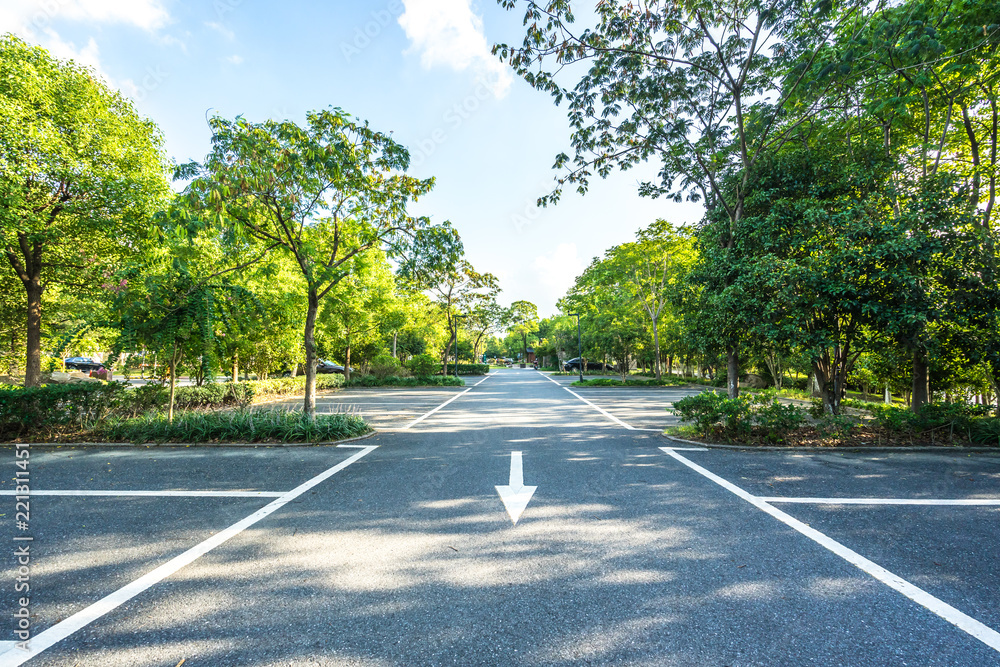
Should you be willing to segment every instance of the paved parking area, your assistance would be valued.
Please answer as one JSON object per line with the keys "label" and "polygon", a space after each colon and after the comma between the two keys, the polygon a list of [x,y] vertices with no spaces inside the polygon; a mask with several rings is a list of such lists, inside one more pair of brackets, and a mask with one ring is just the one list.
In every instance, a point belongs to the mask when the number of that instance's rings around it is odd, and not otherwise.
{"label": "paved parking area", "polygon": [[[412,388],[381,387],[377,388],[352,388],[318,393],[316,400],[316,413],[349,413],[362,417],[374,428],[381,431],[403,428],[423,414],[466,389],[462,387],[434,387]],[[276,407],[295,410],[302,409],[302,397],[265,403],[260,406],[270,408]],[[466,378],[467,384],[471,386],[483,378]]]}
{"label": "paved parking area", "polygon": [[[579,394],[528,370],[503,372],[466,387],[443,390],[352,390],[327,397],[381,411],[387,432],[339,447],[151,448],[65,447],[30,450],[30,529],[20,530],[16,520],[17,448],[0,447],[0,521],[9,542],[0,573],[2,607],[15,615],[22,602],[13,584],[26,575],[30,586],[31,653],[0,643],[0,665],[195,665],[624,664],[675,665],[1000,665],[1000,453],[740,451],[684,446],[658,436],[659,424],[642,420],[667,393]],[[504,483],[533,489],[516,522],[499,493]],[[28,576],[17,569],[18,537],[30,537]]]}
{"label": "paved parking area", "polygon": [[[668,446],[660,449],[680,463],[782,522],[859,569],[1000,653],[1000,552],[1000,452],[868,452],[744,451]],[[850,586],[830,582],[831,594],[850,595]]]}
{"label": "paved parking area", "polygon": [[704,391],[704,387],[571,387],[572,382],[578,380],[578,376],[553,376],[545,374],[548,378],[633,428],[641,430],[653,430],[661,432],[668,427],[679,423],[678,418],[666,410],[675,400]]}
{"label": "paved parking area", "polygon": [[[29,573],[19,571],[18,556],[4,558],[0,581],[23,583],[27,588],[18,592],[14,585],[4,586],[1,601],[7,611],[21,609],[20,599],[29,599],[30,652],[18,649],[15,641],[0,641],[0,666],[19,665],[78,631],[86,638],[86,627],[119,607],[127,608],[132,599],[248,530],[251,534],[256,523],[288,505],[292,507],[316,491],[312,489],[375,450],[377,446],[357,445],[334,447],[298,448],[262,447],[231,448],[122,448],[72,447],[35,450],[29,457],[30,515],[24,529],[10,520],[3,521],[13,539],[9,552],[19,554]],[[0,481],[0,516],[7,520],[14,514],[19,482],[9,478]],[[199,576],[196,571],[171,579],[174,587]],[[0,448],[8,466],[16,457],[13,448]],[[169,651],[161,651],[162,664],[177,664]],[[181,620],[186,611],[174,609],[163,613]]]}

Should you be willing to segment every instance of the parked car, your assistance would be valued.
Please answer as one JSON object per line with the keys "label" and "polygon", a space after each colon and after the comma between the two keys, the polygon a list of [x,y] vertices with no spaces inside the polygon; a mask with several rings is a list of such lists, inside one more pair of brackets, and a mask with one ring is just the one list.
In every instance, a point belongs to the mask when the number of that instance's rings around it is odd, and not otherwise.
{"label": "parked car", "polygon": [[103,364],[89,357],[72,357],[64,360],[64,365],[67,370],[76,370],[88,372],[103,369]]}
{"label": "parked car", "polygon": [[[345,367],[326,360],[320,359],[317,365],[316,372],[322,374],[327,374],[334,373],[345,374]],[[356,370],[350,367],[350,372],[354,373]]]}
{"label": "parked car", "polygon": [[[575,372],[579,371],[581,363],[582,363],[581,358],[577,357],[566,361],[563,367],[565,372]],[[605,370],[604,365],[600,362],[587,362],[586,370],[591,371],[598,371]]]}

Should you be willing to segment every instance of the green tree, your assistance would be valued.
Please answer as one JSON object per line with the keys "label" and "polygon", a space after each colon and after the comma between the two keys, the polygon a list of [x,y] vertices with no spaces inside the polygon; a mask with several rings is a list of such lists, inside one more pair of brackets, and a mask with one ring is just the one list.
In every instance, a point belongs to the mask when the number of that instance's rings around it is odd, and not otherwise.
{"label": "green tree", "polygon": [[508,331],[521,339],[522,363],[527,361],[528,336],[535,333],[538,323],[538,317],[537,306],[530,301],[520,300],[512,303],[507,310],[506,321]]}
{"label": "green tree", "polygon": [[426,219],[408,215],[407,205],[432,189],[433,179],[422,180],[406,175],[410,153],[387,135],[371,129],[367,123],[358,123],[339,108],[308,113],[305,128],[288,121],[250,122],[244,119],[211,118],[212,148],[203,165],[188,165],[179,175],[195,177],[186,192],[196,208],[212,212],[216,220],[273,247],[280,248],[293,257],[305,281],[307,305],[303,338],[306,362],[305,414],[312,418],[315,411],[315,378],[317,358],[314,331],[321,300],[350,273],[350,263],[356,256],[380,247],[391,254],[403,248],[411,237],[428,224]]}
{"label": "green tree", "polygon": [[117,269],[119,261],[142,252],[151,215],[162,207],[170,190],[160,131],[152,122],[139,116],[129,100],[102,84],[93,72],[72,62],[59,61],[44,50],[7,35],[0,38],[0,178],[0,249],[22,285],[26,296],[25,342],[26,346],[25,386],[37,386],[41,379],[41,347],[44,292],[56,284],[87,290],[100,283],[102,272]]}
{"label": "green tree", "polygon": [[[542,204],[558,201],[563,185],[572,183],[584,194],[594,173],[604,178],[616,169],[627,169],[651,159],[660,162],[659,179],[639,186],[641,195],[668,195],[679,201],[684,193],[722,211],[727,232],[716,236],[724,251],[732,250],[743,216],[749,173],[760,160],[786,143],[798,125],[815,115],[822,107],[785,104],[811,81],[802,70],[782,76],[787,62],[799,57],[806,68],[819,57],[830,35],[841,25],[857,28],[859,9],[875,10],[858,1],[809,3],[792,3],[781,0],[727,0],[709,3],[692,0],[637,3],[618,0],[596,2],[594,28],[577,29],[571,1],[547,3],[524,1],[526,35],[519,49],[502,44],[494,48],[529,84],[552,95],[557,103],[567,102],[574,158],[562,153],[556,159],[556,169],[565,169],[554,192],[540,200]],[[720,310],[713,332],[726,348],[729,396],[738,396],[740,327]],[[573,86],[564,86],[558,79],[580,69],[577,64],[587,67]],[[513,0],[498,0],[509,9],[521,4]]]}

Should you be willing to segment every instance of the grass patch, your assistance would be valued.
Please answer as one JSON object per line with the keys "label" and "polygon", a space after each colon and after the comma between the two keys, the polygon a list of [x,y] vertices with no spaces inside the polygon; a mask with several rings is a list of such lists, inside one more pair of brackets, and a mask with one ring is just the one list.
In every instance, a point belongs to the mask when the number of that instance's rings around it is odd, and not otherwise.
{"label": "grass patch", "polygon": [[619,379],[601,378],[573,382],[570,386],[591,387],[651,387],[680,386],[689,384],[688,381],[676,378],[664,378],[660,380],[652,379],[645,380],[631,379],[623,381]]}
{"label": "grass patch", "polygon": [[391,376],[379,378],[373,375],[366,375],[350,379],[344,386],[349,387],[381,387],[385,386],[404,387],[465,386],[464,380],[451,376],[400,377],[396,376]]}
{"label": "grass patch", "polygon": [[241,410],[209,412],[192,411],[176,413],[172,424],[163,413],[152,413],[128,419],[109,419],[87,434],[90,438],[104,442],[161,443],[169,442],[188,443],[244,442],[249,443],[283,442],[328,442],[364,435],[373,430],[359,416],[345,414],[317,415],[313,421],[306,419],[302,413],[283,410]]}

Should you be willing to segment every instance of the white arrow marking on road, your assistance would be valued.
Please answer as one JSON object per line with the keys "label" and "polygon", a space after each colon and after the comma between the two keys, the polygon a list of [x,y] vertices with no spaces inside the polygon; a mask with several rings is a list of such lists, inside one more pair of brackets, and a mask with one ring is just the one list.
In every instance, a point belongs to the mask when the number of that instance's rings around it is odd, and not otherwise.
{"label": "white arrow marking on road", "polygon": [[511,452],[511,459],[509,485],[495,487],[512,521],[515,525],[525,509],[537,487],[533,486],[523,486],[523,474],[522,451]]}

